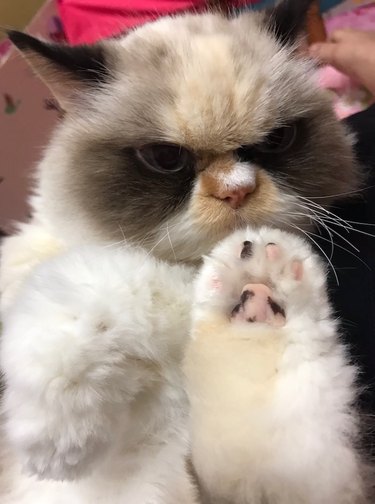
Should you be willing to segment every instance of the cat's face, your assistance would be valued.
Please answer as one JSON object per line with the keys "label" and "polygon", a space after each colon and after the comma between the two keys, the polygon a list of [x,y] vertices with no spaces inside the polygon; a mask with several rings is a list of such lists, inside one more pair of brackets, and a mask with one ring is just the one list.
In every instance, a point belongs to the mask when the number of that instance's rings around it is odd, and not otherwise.
{"label": "cat's face", "polygon": [[289,45],[275,36],[265,15],[246,14],[230,20],[215,14],[164,19],[145,26],[121,38],[108,41],[95,48],[83,48],[80,55],[50,55],[45,47],[22,47],[37,58],[40,72],[59,96],[67,110],[66,117],[54,138],[41,169],[41,195],[50,207],[51,215],[73,221],[74,225],[92,229],[109,241],[123,237],[139,242],[162,257],[192,260],[207,252],[220,239],[237,227],[266,224],[286,227],[291,221],[304,226],[303,203],[297,196],[310,198],[328,196],[317,201],[330,203],[330,196],[352,190],[356,183],[350,144],[341,125],[335,119],[326,98],[312,83],[310,65],[296,54]]}

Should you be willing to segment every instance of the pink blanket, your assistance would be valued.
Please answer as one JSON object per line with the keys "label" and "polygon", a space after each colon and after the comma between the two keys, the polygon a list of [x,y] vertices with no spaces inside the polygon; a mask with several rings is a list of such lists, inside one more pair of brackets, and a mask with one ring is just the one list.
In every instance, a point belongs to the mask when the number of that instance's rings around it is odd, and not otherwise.
{"label": "pink blanket", "polygon": [[[86,43],[91,43],[102,38],[122,32],[128,29],[167,14],[190,10],[198,12],[207,8],[207,0],[58,0],[60,14],[62,19],[68,41],[73,44]],[[230,0],[229,4],[234,8],[247,4],[259,2],[261,0]]]}

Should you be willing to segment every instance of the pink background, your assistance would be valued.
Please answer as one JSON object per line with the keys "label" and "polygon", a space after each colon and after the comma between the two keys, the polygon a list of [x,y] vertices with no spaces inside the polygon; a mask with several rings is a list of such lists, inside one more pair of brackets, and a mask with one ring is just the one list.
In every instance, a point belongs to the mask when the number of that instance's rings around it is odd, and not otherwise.
{"label": "pink background", "polygon": [[[50,133],[57,120],[57,112],[53,110],[46,110],[44,104],[45,98],[51,98],[51,94],[44,84],[34,76],[30,68],[14,49],[10,49],[9,55],[0,62],[0,181],[0,228],[6,231],[11,231],[15,220],[25,221],[28,217],[27,196],[30,189],[32,169],[41,156],[43,147],[47,144]],[[48,1],[27,29],[29,33],[49,38],[49,34],[51,18],[56,12],[54,1]],[[6,95],[10,96],[16,106],[14,113],[6,113],[7,108]]]}

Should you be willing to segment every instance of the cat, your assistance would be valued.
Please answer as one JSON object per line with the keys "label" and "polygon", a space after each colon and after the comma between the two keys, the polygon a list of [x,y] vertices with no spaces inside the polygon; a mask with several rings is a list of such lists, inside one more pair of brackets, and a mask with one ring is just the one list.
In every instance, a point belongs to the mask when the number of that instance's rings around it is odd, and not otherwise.
{"label": "cat", "polygon": [[338,324],[329,306],[326,284],[326,269],[304,240],[283,231],[263,227],[258,230],[249,229],[237,231],[215,247],[198,275],[195,287],[191,338],[186,350],[184,367],[191,412],[191,451],[192,461],[205,504],[353,504],[369,502],[368,469],[358,446],[358,416],[355,408],[357,368],[351,364],[344,344],[340,342]]}
{"label": "cat", "polygon": [[312,64],[298,53],[298,43],[304,28],[308,1],[285,0],[268,12],[245,12],[229,19],[220,13],[190,14],[165,18],[133,30],[129,34],[88,46],[70,47],[47,43],[20,32],[10,32],[10,38],[57,97],[64,114],[37,169],[31,203],[33,219],[18,226],[18,232],[2,244],[0,284],[3,330],[0,362],[7,383],[2,406],[3,427],[0,492],[2,504],[170,503],[196,504],[198,497],[194,480],[185,465],[189,450],[188,405],[181,367],[189,332],[193,281],[202,257],[236,228],[267,226],[304,231],[310,221],[305,202],[317,196],[328,206],[337,194],[354,190],[360,182],[360,172],[353,159],[351,134],[334,117],[329,98],[315,85]]}

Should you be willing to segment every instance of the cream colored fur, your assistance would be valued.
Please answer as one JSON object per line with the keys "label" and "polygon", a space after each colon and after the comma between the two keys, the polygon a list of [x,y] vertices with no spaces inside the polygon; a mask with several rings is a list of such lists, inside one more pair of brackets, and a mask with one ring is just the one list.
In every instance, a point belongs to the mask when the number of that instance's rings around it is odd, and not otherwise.
{"label": "cream colored fur", "polygon": [[[306,243],[298,238],[279,231],[263,228],[259,231],[238,231],[220,244],[206,260],[197,282],[193,318],[192,338],[187,350],[185,369],[191,406],[192,459],[203,490],[210,496],[209,502],[239,504],[352,504],[365,502],[365,489],[362,477],[362,464],[357,448],[357,417],[354,409],[356,368],[349,363],[345,347],[340,342],[336,323],[328,305],[325,282],[325,269]],[[237,301],[245,283],[265,283],[271,287],[275,299],[286,309],[286,326],[272,329],[267,323],[230,321],[230,312]],[[269,260],[266,255],[266,245],[271,242],[280,246],[281,254],[277,260]],[[253,256],[247,259],[240,259],[239,252],[245,239],[253,242]],[[303,275],[301,280],[295,280],[291,264],[296,260],[302,260]]]}

